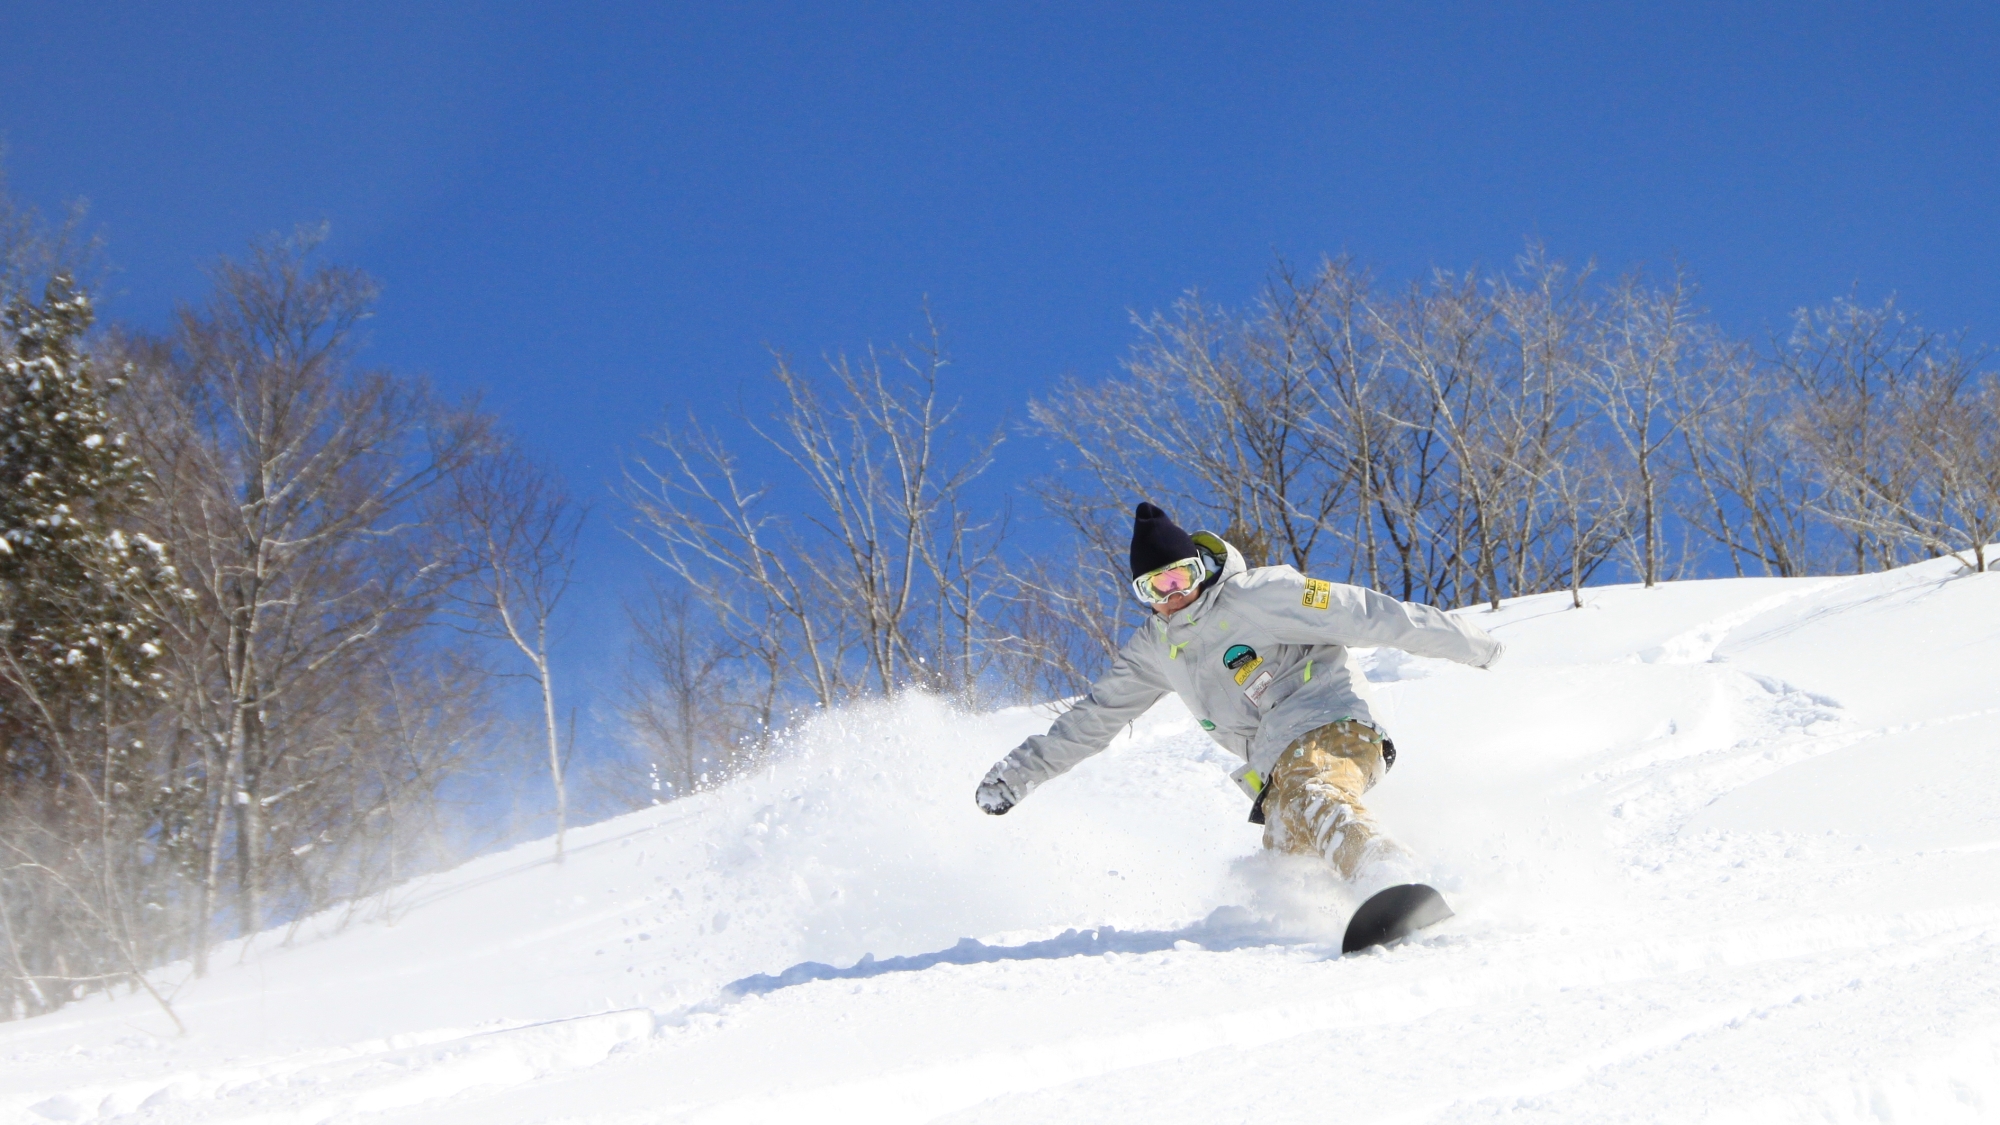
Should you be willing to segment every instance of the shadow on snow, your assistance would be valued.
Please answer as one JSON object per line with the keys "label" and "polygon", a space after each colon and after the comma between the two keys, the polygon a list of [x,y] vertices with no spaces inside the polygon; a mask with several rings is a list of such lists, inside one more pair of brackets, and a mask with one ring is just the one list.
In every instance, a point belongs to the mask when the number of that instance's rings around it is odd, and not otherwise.
{"label": "shadow on snow", "polygon": [[1009,946],[991,945],[965,937],[946,950],[879,960],[869,953],[850,967],[842,968],[816,962],[799,963],[776,974],[755,974],[725,985],[722,995],[732,998],[766,994],[785,988],[820,981],[870,978],[890,973],[923,971],[940,965],[969,965],[1013,961],[1049,960],[1112,953],[1145,954],[1177,949],[1216,951],[1275,946],[1315,946],[1320,943],[1274,935],[1247,914],[1223,907],[1199,923],[1174,931],[1123,931],[1107,926],[1084,930],[1070,929],[1052,938]]}

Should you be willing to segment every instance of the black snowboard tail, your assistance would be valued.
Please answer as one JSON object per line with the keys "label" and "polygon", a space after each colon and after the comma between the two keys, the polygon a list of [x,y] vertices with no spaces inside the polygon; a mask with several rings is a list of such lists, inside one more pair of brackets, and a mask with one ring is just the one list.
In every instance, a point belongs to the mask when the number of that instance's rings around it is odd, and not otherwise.
{"label": "black snowboard tail", "polygon": [[1373,895],[1356,910],[1346,929],[1342,947],[1343,954],[1394,941],[1453,916],[1453,912],[1436,889],[1420,884],[1405,884],[1388,888]]}

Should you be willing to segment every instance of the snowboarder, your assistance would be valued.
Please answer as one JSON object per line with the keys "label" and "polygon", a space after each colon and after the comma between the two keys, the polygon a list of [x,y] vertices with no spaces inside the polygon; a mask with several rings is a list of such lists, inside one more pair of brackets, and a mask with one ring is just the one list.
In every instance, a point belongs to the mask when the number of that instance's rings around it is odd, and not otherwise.
{"label": "snowboarder", "polygon": [[1003,815],[1036,788],[1105,748],[1114,735],[1169,691],[1177,693],[1213,739],[1247,761],[1235,776],[1253,800],[1250,822],[1263,824],[1265,848],[1321,856],[1350,883],[1365,872],[1408,868],[1410,859],[1371,819],[1360,799],[1395,763],[1394,746],[1371,714],[1358,672],[1351,666],[1349,646],[1386,646],[1488,669],[1503,654],[1501,643],[1476,627],[1430,606],[1404,602],[1371,590],[1306,577],[1288,565],[1248,568],[1238,550],[1210,532],[1188,534],[1152,503],[1137,506],[1130,555],[1133,592],[1155,615],[1134,632],[1085,698],[1057,718],[1047,734],[1030,738],[991,768],[976,790],[976,802],[987,814]]}

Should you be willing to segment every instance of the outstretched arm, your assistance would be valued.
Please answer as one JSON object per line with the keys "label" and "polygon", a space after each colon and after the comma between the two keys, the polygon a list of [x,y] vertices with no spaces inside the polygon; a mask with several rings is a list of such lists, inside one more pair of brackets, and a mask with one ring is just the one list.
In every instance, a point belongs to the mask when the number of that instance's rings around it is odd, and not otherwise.
{"label": "outstretched arm", "polygon": [[985,812],[995,815],[1003,814],[1040,784],[1071,769],[1081,761],[1103,750],[1117,733],[1151,707],[1169,689],[1159,669],[1150,627],[1139,629],[1121,651],[1111,667],[1092,686],[1088,694],[1056,719],[1047,734],[1031,737],[991,768],[977,790],[976,801]]}
{"label": "outstretched arm", "polygon": [[1367,588],[1309,579],[1288,567],[1272,567],[1258,574],[1249,603],[1272,634],[1285,643],[1336,643],[1351,647],[1394,647],[1417,655],[1437,657],[1482,668],[1493,666],[1505,650],[1501,642],[1464,619],[1424,604],[1403,601]]}

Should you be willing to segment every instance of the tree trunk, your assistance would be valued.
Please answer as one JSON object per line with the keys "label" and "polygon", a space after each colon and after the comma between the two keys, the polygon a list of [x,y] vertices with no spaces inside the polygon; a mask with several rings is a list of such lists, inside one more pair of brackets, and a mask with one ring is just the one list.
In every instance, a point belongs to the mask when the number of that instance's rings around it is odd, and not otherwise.
{"label": "tree trunk", "polygon": [[263,826],[262,807],[254,777],[246,772],[239,789],[232,796],[237,812],[237,821],[239,869],[240,931],[243,936],[248,937],[262,930],[261,889],[263,858],[262,840]]}
{"label": "tree trunk", "polygon": [[542,696],[549,763],[556,802],[556,863],[564,861],[567,810],[566,789],[562,764],[550,668],[545,645],[538,647],[535,659]]}

